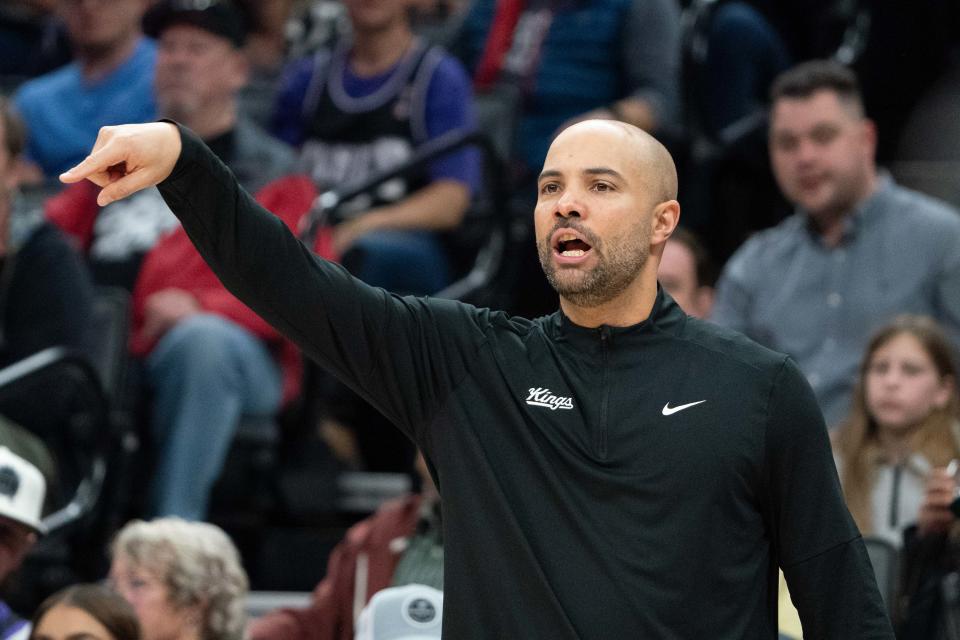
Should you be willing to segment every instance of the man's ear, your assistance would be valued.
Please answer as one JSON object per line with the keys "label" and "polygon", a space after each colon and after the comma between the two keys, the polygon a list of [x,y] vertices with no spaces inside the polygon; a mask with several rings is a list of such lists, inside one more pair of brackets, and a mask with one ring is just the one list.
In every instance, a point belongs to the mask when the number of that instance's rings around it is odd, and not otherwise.
{"label": "man's ear", "polygon": [[680,217],[680,204],[675,200],[668,200],[655,206],[651,218],[651,244],[660,244],[665,242],[670,236],[678,225]]}

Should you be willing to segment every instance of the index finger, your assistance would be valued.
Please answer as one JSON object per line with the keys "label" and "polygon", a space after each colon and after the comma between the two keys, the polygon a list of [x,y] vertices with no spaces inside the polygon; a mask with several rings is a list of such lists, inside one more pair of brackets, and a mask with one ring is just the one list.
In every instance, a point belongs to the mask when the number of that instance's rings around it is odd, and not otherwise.
{"label": "index finger", "polygon": [[59,179],[65,183],[74,183],[85,179],[89,179],[101,187],[106,186],[110,181],[110,168],[122,163],[124,159],[118,149],[113,145],[107,144],[99,150],[95,150],[77,165],[60,175]]}

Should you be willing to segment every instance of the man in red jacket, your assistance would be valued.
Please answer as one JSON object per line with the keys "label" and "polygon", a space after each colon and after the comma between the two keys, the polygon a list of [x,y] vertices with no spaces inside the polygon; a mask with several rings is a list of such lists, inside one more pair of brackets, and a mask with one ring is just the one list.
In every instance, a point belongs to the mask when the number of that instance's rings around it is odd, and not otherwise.
{"label": "man in red jacket", "polygon": [[[146,380],[154,394],[151,425],[157,448],[157,466],[152,482],[149,511],[156,516],[174,515],[196,520],[205,518],[209,491],[218,477],[236,427],[243,415],[271,415],[297,393],[300,376],[300,358],[294,346],[225,289],[198,253],[181,227],[161,240],[146,256],[134,288],[131,352],[144,360]],[[273,182],[256,195],[259,202],[293,228],[310,206],[316,193],[308,178],[292,177]]]}
{"label": "man in red jacket", "polygon": [[252,623],[248,631],[251,640],[354,640],[354,623],[374,593],[388,587],[416,583],[443,589],[443,548],[438,495],[422,457],[418,454],[416,466],[423,483],[421,493],[387,503],[373,515],[352,527],[330,556],[326,576],[315,588],[311,605],[303,609],[284,609],[272,612]]}

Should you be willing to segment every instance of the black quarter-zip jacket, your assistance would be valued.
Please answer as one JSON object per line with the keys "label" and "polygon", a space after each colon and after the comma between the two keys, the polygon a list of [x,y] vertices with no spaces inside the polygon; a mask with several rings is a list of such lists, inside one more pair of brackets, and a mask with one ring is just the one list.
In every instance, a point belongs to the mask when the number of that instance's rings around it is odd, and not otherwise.
{"label": "black quarter-zip jacket", "polygon": [[687,317],[661,290],[649,319],[634,327],[589,329],[576,326],[559,313],[532,321],[452,301],[395,296],[357,281],[340,267],[316,258],[274,217],[261,209],[236,184],[228,170],[189,132],[181,128],[183,150],[172,175],[159,188],[206,260],[230,290],[384,413],[423,449],[443,499],[445,554],[444,639],[491,639],[776,638],[777,566],[783,567],[808,638],[893,638],[863,544],[843,503],[824,425],[811,391],[793,362],[736,334]]}

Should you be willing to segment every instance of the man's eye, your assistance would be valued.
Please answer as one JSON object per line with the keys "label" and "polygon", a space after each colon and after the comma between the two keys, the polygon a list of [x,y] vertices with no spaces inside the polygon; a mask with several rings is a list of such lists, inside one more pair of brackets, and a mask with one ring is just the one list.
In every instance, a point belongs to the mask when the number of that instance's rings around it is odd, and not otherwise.
{"label": "man's eye", "polygon": [[828,144],[838,137],[839,131],[832,127],[818,127],[811,133],[811,138],[816,144],[823,145]]}
{"label": "man's eye", "polygon": [[786,152],[791,151],[797,148],[798,144],[797,138],[790,136],[779,136],[774,138],[774,144],[778,150]]}
{"label": "man's eye", "polygon": [[594,190],[603,192],[612,190],[612,186],[610,184],[602,182],[598,182],[593,185]]}
{"label": "man's eye", "polygon": [[555,183],[545,183],[541,188],[541,193],[547,194],[556,193],[560,187]]}

